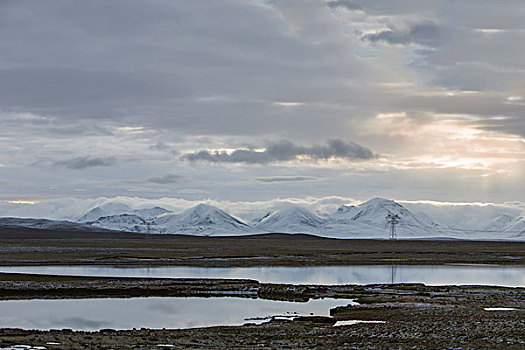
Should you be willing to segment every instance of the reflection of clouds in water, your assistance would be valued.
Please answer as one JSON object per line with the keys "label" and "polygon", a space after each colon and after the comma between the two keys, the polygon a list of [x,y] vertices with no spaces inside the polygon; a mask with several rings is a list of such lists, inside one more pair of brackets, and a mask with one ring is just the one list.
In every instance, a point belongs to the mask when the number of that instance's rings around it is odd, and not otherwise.
{"label": "reflection of clouds in water", "polygon": [[105,321],[101,321],[95,320],[79,317],[68,317],[64,318],[51,318],[49,322],[55,324],[59,328],[84,329],[101,329],[105,327],[109,327],[112,323]]}
{"label": "reflection of clouds in water", "polygon": [[157,312],[163,314],[170,314],[179,313],[183,312],[183,311],[180,304],[178,303],[174,303],[164,302],[158,301],[160,302],[153,302],[148,304],[148,309],[151,311]]}
{"label": "reflection of clouds in water", "polygon": [[399,266],[396,269],[396,283],[405,282],[422,282],[428,284],[486,284],[515,286],[525,286],[525,268],[521,267],[484,266]]}
{"label": "reflection of clouds in water", "polygon": [[234,278],[251,279],[266,283],[317,284],[362,284],[385,283],[424,283],[430,285],[466,284],[495,285],[514,287],[525,287],[525,267],[519,266],[461,266],[443,265],[439,266],[397,265],[361,265],[359,266],[324,266],[302,267],[265,267],[231,268],[171,267],[131,268],[95,267],[91,266],[73,267],[34,266],[24,267],[0,267],[0,271],[52,274],[62,274],[92,276],[102,276],[188,278]]}
{"label": "reflection of clouds in water", "polygon": [[108,299],[80,299],[46,300],[0,301],[0,315],[16,315],[16,317],[0,317],[0,327],[15,327],[36,329],[67,328],[83,330],[95,330],[103,328],[126,329],[145,327],[150,328],[185,328],[218,325],[241,325],[245,323],[245,319],[255,317],[263,317],[296,312],[303,315],[311,313],[318,315],[328,315],[331,308],[349,304],[352,300],[337,300],[332,299],[312,300],[306,303],[297,303],[256,299],[230,298],[156,298]]}

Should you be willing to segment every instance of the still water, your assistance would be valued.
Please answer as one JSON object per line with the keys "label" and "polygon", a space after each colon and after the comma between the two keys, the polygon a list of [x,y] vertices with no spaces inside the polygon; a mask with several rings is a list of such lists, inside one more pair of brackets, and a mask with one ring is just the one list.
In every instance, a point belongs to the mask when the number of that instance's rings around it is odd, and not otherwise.
{"label": "still water", "polygon": [[266,283],[315,284],[363,284],[386,283],[423,283],[429,285],[456,285],[460,284],[475,285],[492,285],[512,287],[525,287],[525,266],[461,265],[420,266],[416,265],[357,265],[355,266],[324,266],[302,267],[243,267],[213,268],[175,266],[159,267],[117,267],[95,266],[36,266],[14,267],[0,267],[0,272],[13,272],[64,275],[92,276],[133,277],[172,278],[234,278],[251,279]]}
{"label": "still water", "polygon": [[30,300],[0,301],[0,328],[7,327],[48,330],[65,328],[90,331],[108,328],[116,329],[149,328],[188,328],[221,325],[240,325],[250,322],[262,322],[262,320],[247,320],[251,318],[262,318],[278,315],[286,316],[297,315],[328,315],[331,308],[356,303],[346,299],[329,299],[311,300],[305,303],[223,297],[201,298],[153,298],[78,299],[62,300]]}

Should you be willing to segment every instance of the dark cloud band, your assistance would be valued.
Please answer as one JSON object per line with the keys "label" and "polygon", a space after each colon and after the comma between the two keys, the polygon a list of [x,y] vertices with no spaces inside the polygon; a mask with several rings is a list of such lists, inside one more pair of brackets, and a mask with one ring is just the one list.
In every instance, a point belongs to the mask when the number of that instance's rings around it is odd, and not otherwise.
{"label": "dark cloud band", "polygon": [[404,30],[392,27],[390,29],[381,31],[377,33],[369,34],[364,36],[363,39],[374,43],[377,42],[385,42],[391,44],[398,44],[405,45],[413,43],[416,43],[429,46],[435,46],[439,37],[439,28],[437,24],[428,20],[409,24],[408,28]]}
{"label": "dark cloud band", "polygon": [[180,159],[194,162],[197,161],[205,161],[215,163],[232,163],[265,164],[295,160],[301,157],[306,157],[315,160],[327,160],[333,158],[345,159],[354,161],[371,159],[375,157],[374,153],[369,149],[362,146],[352,141],[346,142],[337,139],[328,141],[327,145],[300,146],[286,140],[268,144],[264,151],[260,151],[249,149],[239,149],[230,153],[226,152],[203,150],[196,152],[183,155]]}
{"label": "dark cloud band", "polygon": [[273,176],[271,177],[260,177],[256,178],[257,181],[262,182],[270,183],[277,182],[292,182],[313,181],[318,180],[320,179],[316,177],[306,176]]}
{"label": "dark cloud band", "polygon": [[174,174],[169,174],[159,177],[153,177],[148,179],[148,183],[149,182],[157,184],[173,184],[182,182],[186,179],[183,176]]}
{"label": "dark cloud band", "polygon": [[87,156],[77,157],[62,161],[58,161],[53,164],[71,169],[82,169],[94,167],[115,165],[117,163],[117,159],[114,157],[104,157],[94,158]]}

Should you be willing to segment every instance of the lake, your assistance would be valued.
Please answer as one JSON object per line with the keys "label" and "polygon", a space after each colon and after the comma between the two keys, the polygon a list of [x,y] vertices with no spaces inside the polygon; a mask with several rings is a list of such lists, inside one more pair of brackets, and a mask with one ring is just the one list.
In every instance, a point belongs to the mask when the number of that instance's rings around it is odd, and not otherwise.
{"label": "lake", "polygon": [[99,266],[40,266],[0,267],[0,272],[13,272],[62,275],[128,277],[175,278],[218,278],[251,279],[266,283],[313,284],[364,284],[387,283],[423,283],[429,285],[457,285],[461,284],[476,285],[492,285],[512,287],[525,287],[525,266],[462,265],[355,265],[353,266],[319,266],[297,267],[238,267],[216,268],[174,266],[156,267],[121,267]]}

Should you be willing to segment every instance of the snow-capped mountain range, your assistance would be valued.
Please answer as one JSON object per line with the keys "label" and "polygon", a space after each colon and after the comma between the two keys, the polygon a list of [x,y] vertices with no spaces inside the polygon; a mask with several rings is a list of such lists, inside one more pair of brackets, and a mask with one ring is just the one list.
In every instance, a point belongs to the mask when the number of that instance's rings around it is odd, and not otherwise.
{"label": "snow-capped mountain range", "polygon": [[[475,239],[525,239],[525,215],[518,212],[495,212],[491,215],[480,215],[478,219],[470,212],[460,225],[455,225],[450,218],[447,225],[434,220],[432,213],[436,213],[441,219],[448,217],[441,211],[423,210],[408,203],[404,205],[392,200],[380,198],[374,198],[358,205],[343,205],[332,212],[322,212],[316,213],[302,206],[292,205],[282,210],[266,211],[262,212],[254,219],[245,221],[211,205],[200,204],[180,212],[174,212],[158,206],[149,208],[135,209],[118,201],[106,203],[89,208],[81,215],[73,220],[65,221],[8,217],[0,218],[0,225],[10,227],[15,226],[61,230],[81,230],[106,229],[130,232],[205,235],[241,235],[272,232],[283,233],[305,233],[328,237],[345,238],[388,238],[390,226],[386,218],[390,214],[399,216],[399,223],[396,227],[398,238],[436,238],[440,237]],[[451,218],[461,217],[457,212],[451,212]],[[490,208],[481,208],[481,213],[485,214]],[[465,226],[465,222],[474,224]]]}
{"label": "snow-capped mountain range", "polygon": [[92,208],[78,219],[76,223],[113,230],[148,233],[179,233],[199,235],[234,235],[272,232],[287,233],[308,233],[327,237],[350,238],[354,237],[365,238],[388,238],[390,226],[386,218],[387,214],[398,215],[400,219],[396,228],[398,237],[403,238],[432,237],[450,237],[480,239],[485,238],[496,239],[525,238],[525,221],[523,216],[500,215],[494,218],[482,229],[473,230],[456,228],[449,225],[439,225],[428,215],[422,212],[414,213],[399,203],[387,199],[375,198],[355,206],[343,205],[334,212],[321,216],[301,206],[293,206],[280,211],[265,213],[261,216],[247,223],[214,206],[203,204],[199,204],[180,213],[175,213],[160,207],[141,209],[133,209],[122,203],[110,203]]}

